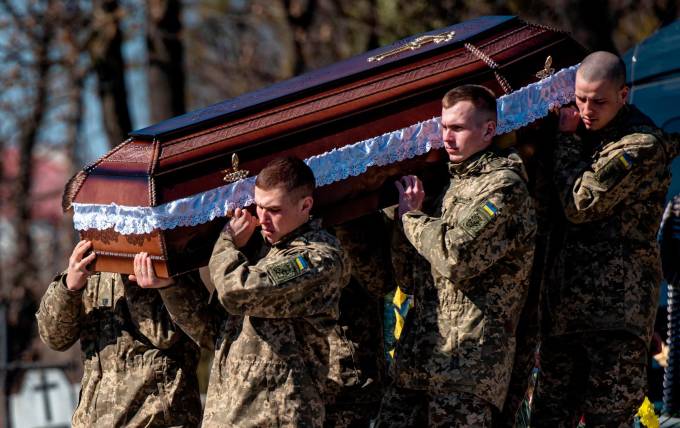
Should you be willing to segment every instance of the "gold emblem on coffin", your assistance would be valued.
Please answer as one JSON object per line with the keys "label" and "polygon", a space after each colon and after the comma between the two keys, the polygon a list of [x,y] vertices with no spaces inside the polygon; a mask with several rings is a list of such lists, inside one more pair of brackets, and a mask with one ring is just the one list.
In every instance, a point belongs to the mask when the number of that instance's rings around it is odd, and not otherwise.
{"label": "gold emblem on coffin", "polygon": [[372,56],[368,58],[368,62],[380,61],[388,57],[404,52],[418,49],[425,45],[432,43],[437,44],[453,40],[456,31],[451,31],[435,35],[428,35],[419,37],[410,42],[378,55]]}
{"label": "gold emblem on coffin", "polygon": [[552,68],[552,64],[553,60],[551,56],[548,56],[545,61],[544,68],[535,74],[535,76],[539,79],[543,79],[552,75],[556,72],[554,68]]}
{"label": "gold emblem on coffin", "polygon": [[248,170],[239,169],[239,160],[238,156],[235,152],[231,157],[232,167],[221,172],[227,174],[223,177],[223,181],[228,183],[232,183],[245,178],[248,176],[249,172]]}

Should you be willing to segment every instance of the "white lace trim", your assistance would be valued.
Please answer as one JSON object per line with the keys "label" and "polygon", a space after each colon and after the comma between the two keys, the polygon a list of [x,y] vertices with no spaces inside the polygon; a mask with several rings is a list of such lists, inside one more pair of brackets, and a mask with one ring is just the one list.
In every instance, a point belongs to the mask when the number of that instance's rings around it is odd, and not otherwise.
{"label": "white lace trim", "polygon": [[[251,205],[254,201],[254,189],[255,177],[249,177],[240,181],[154,207],[135,207],[112,204],[88,204],[74,203],[74,225],[77,230],[97,229],[103,230],[111,228],[124,235],[149,233],[157,229],[165,230],[183,226],[195,226],[226,215],[229,209]],[[305,160],[315,174],[318,186],[322,186],[365,173],[371,166],[382,166],[412,158],[442,147],[440,118],[436,117],[411,126],[313,156]],[[519,128],[547,115],[552,108],[561,106],[574,100],[574,81],[577,65],[562,70],[554,75],[498,99],[498,134],[506,133]]]}
{"label": "white lace trim", "polygon": [[567,104],[575,100],[574,91],[576,71],[579,65],[575,65],[561,70],[553,75],[497,99],[497,109],[499,121],[497,127],[497,134],[503,134],[525,126],[547,115],[551,109]]}

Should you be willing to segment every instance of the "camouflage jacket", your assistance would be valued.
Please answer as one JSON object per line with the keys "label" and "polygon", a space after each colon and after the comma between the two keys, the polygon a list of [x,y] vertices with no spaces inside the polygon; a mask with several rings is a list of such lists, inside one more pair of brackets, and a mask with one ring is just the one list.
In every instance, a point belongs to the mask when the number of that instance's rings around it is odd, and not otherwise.
{"label": "camouflage jacket", "polygon": [[517,154],[506,155],[495,148],[478,153],[463,163],[450,165],[451,183],[435,207],[432,217],[419,211],[408,212],[402,218],[405,236],[430,266],[430,271],[418,277],[414,289],[414,307],[407,318],[401,340],[397,346],[393,368],[396,383],[400,386],[440,393],[455,391],[472,393],[501,409],[506,394],[512,367],[515,347],[515,331],[526,295],[533,252],[536,226],[533,202],[528,193],[523,163]]}
{"label": "camouflage jacket", "polygon": [[600,330],[627,330],[649,343],[656,311],[661,275],[659,248],[656,239],[670,178],[668,167],[672,153],[677,150],[643,113],[632,106],[624,106],[608,126],[599,131],[559,135],[555,150],[554,178],[567,222],[563,235],[555,239],[554,243],[560,249],[546,293],[547,332],[551,335]]}
{"label": "camouflage jacket", "polygon": [[197,427],[201,419],[201,405],[196,374],[199,352],[198,347],[173,323],[164,307],[158,291],[142,289],[135,284],[128,283],[127,277],[112,273],[96,273],[90,276],[86,287],[78,291],[70,291],[65,286],[65,273],[55,278],[44,295],[36,315],[41,338],[52,349],[64,351],[80,339],[84,368],[79,403],[71,421],[74,427],[165,427],[174,426]]}
{"label": "camouflage jacket", "polygon": [[229,314],[210,319],[199,312],[187,293],[187,287],[170,287],[162,293],[167,307],[179,324],[200,344],[214,342],[215,352],[204,413],[203,427],[237,427],[322,426],[324,415],[323,393],[328,372],[329,348],[327,337],[337,321],[340,292],[349,280],[350,268],[349,262],[337,239],[322,229],[319,221],[311,221],[273,245],[267,245],[258,234],[240,251],[226,234],[222,234],[215,245],[209,267],[219,303]]}
{"label": "camouflage jacket", "polygon": [[335,233],[346,251],[352,267],[352,279],[347,287],[343,289],[340,300],[340,319],[329,337],[331,352],[329,379],[327,391],[327,403],[338,405],[335,407],[352,408],[359,412],[368,407],[377,413],[383,395],[383,388],[386,377],[386,363],[384,352],[382,319],[384,294],[394,285],[389,267],[389,252],[387,226],[380,211],[334,227]]}

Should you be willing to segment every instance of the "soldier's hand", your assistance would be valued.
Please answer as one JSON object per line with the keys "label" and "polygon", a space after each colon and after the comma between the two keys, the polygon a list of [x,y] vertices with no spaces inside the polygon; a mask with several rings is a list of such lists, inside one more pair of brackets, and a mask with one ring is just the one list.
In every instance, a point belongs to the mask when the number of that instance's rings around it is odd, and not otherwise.
{"label": "soldier's hand", "polygon": [[567,133],[575,133],[581,121],[580,114],[578,108],[574,106],[567,106],[560,108],[559,113],[559,123],[558,128],[560,132]]}
{"label": "soldier's hand", "polygon": [[425,194],[422,183],[415,175],[401,177],[401,180],[395,182],[395,185],[399,193],[399,203],[398,214],[400,219],[406,212],[421,209]]}
{"label": "soldier's hand", "polygon": [[133,264],[134,270],[134,275],[129,275],[128,279],[137,283],[141,287],[151,289],[163,288],[172,285],[174,282],[173,278],[163,279],[157,277],[153,268],[152,261],[147,252],[142,252],[135,255]]}
{"label": "soldier's hand", "polygon": [[237,248],[240,248],[246,245],[259,223],[258,219],[245,209],[237,208],[235,211],[233,216],[228,224],[225,228],[231,235],[233,241]]}
{"label": "soldier's hand", "polygon": [[86,254],[92,247],[91,241],[82,240],[77,243],[69,259],[69,263],[66,278],[66,285],[68,289],[74,291],[82,289],[87,283],[87,279],[93,273],[88,269],[88,265],[96,258],[96,254],[93,252],[87,255]]}

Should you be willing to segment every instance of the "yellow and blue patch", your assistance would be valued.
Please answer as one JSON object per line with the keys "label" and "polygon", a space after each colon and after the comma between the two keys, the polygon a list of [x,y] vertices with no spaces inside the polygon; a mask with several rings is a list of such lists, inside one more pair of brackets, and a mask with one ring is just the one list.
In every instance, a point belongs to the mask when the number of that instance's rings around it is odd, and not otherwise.
{"label": "yellow and blue patch", "polygon": [[486,212],[492,217],[496,215],[498,210],[496,206],[491,201],[487,201],[482,207],[482,209]]}
{"label": "yellow and blue patch", "polygon": [[266,270],[273,283],[277,285],[284,283],[301,275],[311,270],[310,264],[307,258],[301,254],[283,259],[267,266]]}
{"label": "yellow and blue patch", "polygon": [[491,200],[487,200],[475,209],[466,217],[462,221],[460,225],[472,238],[476,237],[483,228],[494,218],[498,215],[498,208]]}
{"label": "yellow and blue patch", "polygon": [[298,266],[300,270],[304,270],[308,268],[309,266],[307,262],[303,256],[298,256],[294,258],[295,262]]}
{"label": "yellow and blue patch", "polygon": [[624,150],[618,157],[618,159],[623,166],[627,169],[628,169],[632,168],[633,164],[633,160],[631,156],[627,153]]}
{"label": "yellow and blue patch", "polygon": [[621,152],[609,159],[607,163],[603,165],[600,169],[595,172],[594,176],[597,181],[607,188],[611,188],[624,178],[632,169],[634,166],[634,160],[631,155],[624,151]]}

